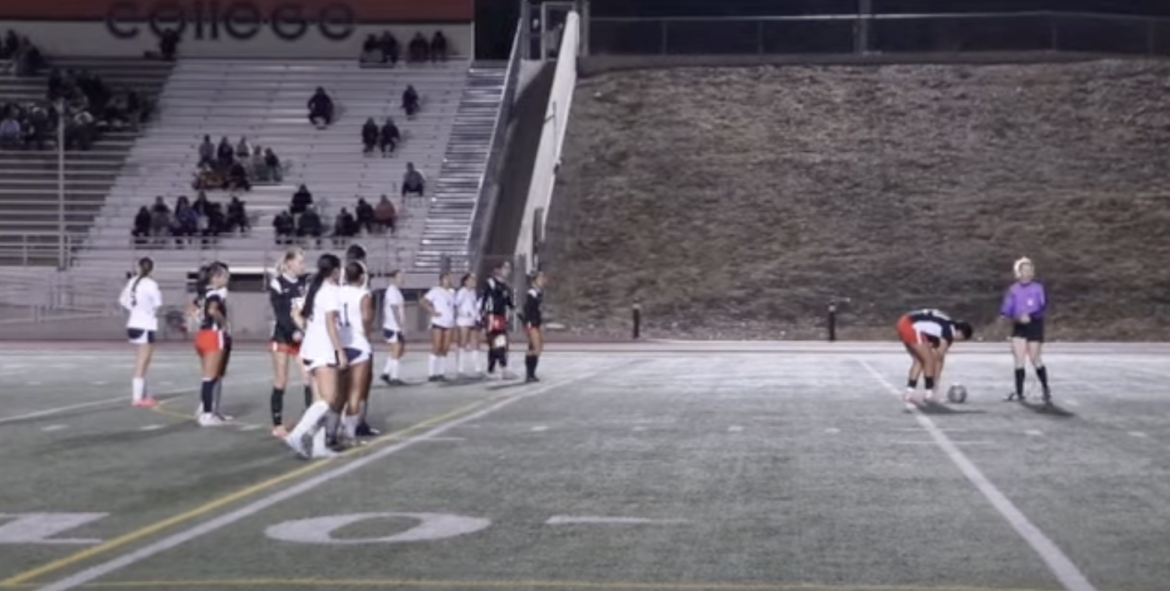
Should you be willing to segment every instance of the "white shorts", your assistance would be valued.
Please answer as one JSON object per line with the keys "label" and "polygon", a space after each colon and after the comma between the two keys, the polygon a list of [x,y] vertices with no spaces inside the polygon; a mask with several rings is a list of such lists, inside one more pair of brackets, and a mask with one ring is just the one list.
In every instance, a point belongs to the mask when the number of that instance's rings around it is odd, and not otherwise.
{"label": "white shorts", "polygon": [[456,325],[461,328],[472,328],[476,327],[478,323],[478,319],[474,318],[461,318],[457,319]]}
{"label": "white shorts", "polygon": [[144,344],[154,344],[156,336],[156,331],[136,328],[128,328],[127,333],[128,339],[130,343],[139,345]]}
{"label": "white shorts", "polygon": [[368,362],[371,360],[372,355],[372,351],[346,347],[345,351],[349,365],[356,365]]}
{"label": "white shorts", "polygon": [[302,356],[302,361],[306,369],[311,372],[322,367],[337,367],[339,364],[336,353],[330,352],[332,353],[318,355],[312,359]]}
{"label": "white shorts", "polygon": [[398,330],[393,329],[383,328],[383,334],[384,338],[387,343],[404,343],[405,341],[403,332]]}

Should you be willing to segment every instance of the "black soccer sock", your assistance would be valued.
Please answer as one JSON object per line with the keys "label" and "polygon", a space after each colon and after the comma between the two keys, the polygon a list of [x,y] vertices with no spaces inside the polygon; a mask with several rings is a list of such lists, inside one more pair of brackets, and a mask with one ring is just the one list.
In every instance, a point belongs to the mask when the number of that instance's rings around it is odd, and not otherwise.
{"label": "black soccer sock", "polygon": [[912,390],[917,388],[918,381],[915,377],[914,379],[909,379],[907,380],[907,384],[908,388]]}
{"label": "black soccer sock", "polygon": [[934,390],[935,384],[935,379],[932,377],[924,377],[924,384],[925,390],[929,392]]}
{"label": "black soccer sock", "polygon": [[536,360],[536,356],[531,354],[526,356],[525,360],[526,374],[527,378],[531,379],[535,377]]}
{"label": "black soccer sock", "polygon": [[498,359],[499,366],[506,369],[508,364],[508,357],[506,348],[499,348]]}
{"label": "black soccer sock", "polygon": [[1043,366],[1035,367],[1035,371],[1036,375],[1045,391],[1049,390],[1048,389],[1048,378],[1046,366],[1041,365]]}
{"label": "black soccer sock", "polygon": [[311,386],[307,385],[303,389],[304,395],[305,409],[313,405],[314,399],[313,392]]}
{"label": "black soccer sock", "polygon": [[1025,373],[1025,369],[1021,368],[1017,368],[1014,375],[1015,381],[1015,392],[1018,397],[1022,398],[1024,394],[1024,387],[1026,374]]}
{"label": "black soccer sock", "polygon": [[214,406],[214,396],[216,379],[212,378],[213,379],[203,379],[201,387],[201,393],[202,409],[203,413],[209,414],[213,412]]}
{"label": "black soccer sock", "polygon": [[531,356],[532,362],[532,373],[535,378],[535,374],[539,361],[539,354]]}
{"label": "black soccer sock", "polygon": [[488,362],[488,366],[487,370],[489,374],[494,372],[496,367],[497,359],[497,349],[493,347],[488,349],[487,356]]}
{"label": "black soccer sock", "polygon": [[278,388],[274,387],[271,394],[270,403],[271,415],[274,426],[281,426],[283,423],[283,398],[285,392],[283,388]]}

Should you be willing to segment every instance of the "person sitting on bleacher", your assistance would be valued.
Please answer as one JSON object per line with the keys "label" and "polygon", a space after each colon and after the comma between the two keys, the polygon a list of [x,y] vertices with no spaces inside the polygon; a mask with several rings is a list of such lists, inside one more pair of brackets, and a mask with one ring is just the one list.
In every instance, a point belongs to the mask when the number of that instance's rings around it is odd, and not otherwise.
{"label": "person sitting on bleacher", "polygon": [[383,32],[379,40],[380,47],[383,55],[383,63],[388,63],[393,66],[397,64],[400,54],[400,48],[398,40],[389,30]]}
{"label": "person sitting on bleacher", "polygon": [[78,110],[73,112],[69,122],[66,127],[66,148],[75,145],[80,149],[84,151],[89,150],[93,142],[97,139],[98,131],[94,124],[94,118],[87,110]]}
{"label": "person sitting on bleacher", "polygon": [[148,207],[144,205],[140,209],[135,218],[132,231],[135,246],[142,246],[148,244],[148,239],[151,234],[152,216]]}
{"label": "person sitting on bleacher", "polygon": [[396,229],[396,209],[386,195],[382,195],[381,199],[374,212],[375,221],[381,228],[390,230],[391,234],[395,233]]}
{"label": "person sitting on bleacher", "polygon": [[250,223],[247,216],[244,202],[240,200],[238,196],[233,195],[227,209],[227,217],[225,227],[226,231],[230,232],[234,232],[238,229],[245,234],[250,230]]}
{"label": "person sitting on bleacher", "polygon": [[323,87],[318,87],[313,95],[308,102],[309,118],[310,122],[319,127],[329,126],[333,121],[334,109],[334,104],[332,100],[326,93]]}
{"label": "person sitting on bleacher", "polygon": [[281,245],[287,245],[292,243],[292,239],[296,230],[296,223],[292,214],[287,210],[281,212],[274,218],[273,222],[276,238],[276,244]]}
{"label": "person sitting on bleacher", "polygon": [[448,45],[447,40],[441,30],[435,32],[430,44],[430,55],[431,61],[447,61],[448,55]]}
{"label": "person sitting on bleacher", "polygon": [[381,64],[384,60],[384,54],[381,48],[380,44],[376,35],[370,33],[363,45],[362,53],[359,59],[362,64]]}
{"label": "person sitting on bleacher", "polygon": [[217,157],[216,168],[225,172],[230,167],[234,159],[234,150],[228,138],[223,136],[217,150]]}
{"label": "person sitting on bleacher", "polygon": [[374,234],[375,218],[374,209],[363,197],[359,197],[358,203],[355,208],[356,218],[359,230],[363,229],[368,234]]}
{"label": "person sitting on bleacher", "polygon": [[176,245],[182,246],[186,242],[183,238],[188,238],[193,236],[199,231],[199,216],[189,204],[186,197],[180,197],[176,206],[171,228],[171,235],[176,238]]}
{"label": "person sitting on bleacher", "polygon": [[214,166],[216,153],[215,147],[211,140],[209,135],[205,135],[203,141],[198,148],[199,161],[196,168],[201,168],[205,166]]}
{"label": "person sitting on bleacher", "polygon": [[241,161],[245,161],[246,159],[250,158],[253,152],[253,148],[245,136],[241,136],[240,140],[236,147],[236,155]]}
{"label": "person sitting on bleacher", "polygon": [[412,85],[408,85],[404,91],[402,97],[402,107],[408,118],[412,118],[420,111],[420,98],[417,92]]}
{"label": "person sitting on bleacher", "polygon": [[196,199],[192,206],[198,215],[207,215],[211,203],[207,197],[206,193],[203,191],[199,191]]}
{"label": "person sitting on bleacher", "polygon": [[248,178],[248,172],[241,162],[237,160],[232,163],[228,170],[226,185],[229,190],[237,190],[241,189],[245,191],[251,191],[251,185]]}
{"label": "person sitting on bleacher", "polygon": [[407,163],[407,167],[402,185],[402,189],[401,193],[403,197],[411,193],[416,194],[421,197],[425,195],[425,184],[426,180],[422,173],[416,169],[412,163]]}
{"label": "person sitting on bleacher", "polygon": [[381,129],[379,136],[381,150],[384,155],[391,154],[395,151],[397,144],[401,139],[401,135],[398,128],[391,118],[387,118],[385,123]]}
{"label": "person sitting on bleacher", "polygon": [[267,178],[277,183],[282,182],[283,176],[282,164],[271,148],[267,148],[264,154],[264,162],[267,173]]}
{"label": "person sitting on bleacher", "polygon": [[289,210],[294,216],[298,216],[304,213],[313,203],[312,195],[303,183],[292,197]]}
{"label": "person sitting on bleacher", "polygon": [[368,154],[373,151],[374,147],[378,144],[379,134],[379,130],[377,124],[371,116],[363,126],[362,131],[362,141],[364,148],[363,152]]}
{"label": "person sitting on bleacher", "polygon": [[320,239],[323,231],[321,219],[314,207],[309,207],[301,214],[297,223],[297,234],[299,237],[312,238],[316,240],[316,245],[320,246]]}
{"label": "person sitting on bleacher", "polygon": [[411,41],[408,48],[409,56],[409,60],[413,62],[424,62],[429,60],[429,44],[421,32],[417,32]]}
{"label": "person sitting on bleacher", "polygon": [[199,191],[216,190],[221,190],[225,188],[227,181],[224,175],[211,166],[203,166],[196,174],[195,180],[192,184],[192,188]]}
{"label": "person sitting on bleacher", "polygon": [[19,46],[19,38],[13,29],[9,29],[6,33],[3,43],[0,47],[0,60],[8,60],[13,59]]}
{"label": "person sitting on bleacher", "polygon": [[34,45],[25,37],[19,37],[16,51],[13,57],[14,67],[14,72],[17,77],[32,77],[37,75],[39,71],[47,65],[43,55],[38,48]]}
{"label": "person sitting on bleacher", "polygon": [[359,229],[358,222],[350,212],[346,208],[342,208],[334,221],[333,242],[335,247],[343,245],[346,239],[350,239],[356,237]]}
{"label": "person sitting on bleacher", "polygon": [[13,115],[10,110],[6,108],[3,120],[0,120],[0,147],[7,148],[20,148],[23,144],[23,137],[21,125]]}

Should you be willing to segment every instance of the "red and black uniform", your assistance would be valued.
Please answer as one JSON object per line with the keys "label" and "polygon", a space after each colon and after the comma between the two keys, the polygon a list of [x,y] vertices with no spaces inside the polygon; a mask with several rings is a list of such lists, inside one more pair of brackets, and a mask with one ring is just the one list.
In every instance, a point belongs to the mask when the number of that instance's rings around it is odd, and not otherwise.
{"label": "red and black uniform", "polygon": [[493,276],[486,280],[481,299],[482,311],[485,321],[485,326],[488,342],[488,370],[489,374],[493,372],[497,363],[502,367],[507,367],[507,345],[508,313],[515,308],[512,289],[501,279]]}
{"label": "red and black uniform", "polygon": [[299,330],[292,316],[292,310],[302,304],[307,291],[308,281],[307,275],[296,278],[290,278],[284,275],[279,275],[271,280],[268,288],[270,301],[274,316],[274,326],[269,349],[274,352],[282,352],[294,356],[299,355],[300,343],[295,337]]}

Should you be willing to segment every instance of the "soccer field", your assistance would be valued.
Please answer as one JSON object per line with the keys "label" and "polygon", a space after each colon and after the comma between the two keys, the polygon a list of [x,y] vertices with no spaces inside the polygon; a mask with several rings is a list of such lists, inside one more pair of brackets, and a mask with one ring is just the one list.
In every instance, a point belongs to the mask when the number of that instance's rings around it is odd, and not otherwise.
{"label": "soccer field", "polygon": [[[385,435],[334,460],[303,462],[268,432],[269,359],[260,345],[236,351],[224,388],[225,411],[237,418],[230,425],[202,429],[193,422],[199,377],[194,354],[186,349],[159,350],[149,380],[163,407],[146,411],[129,407],[130,347],[85,350],[6,345],[0,372],[0,588],[39,589],[507,589],[719,591],[1001,590],[1158,591],[1170,586],[1170,371],[1160,347],[1052,344],[1045,356],[1052,373],[1055,408],[1000,402],[1011,383],[1011,361],[1003,345],[958,345],[943,380],[968,387],[968,403],[906,410],[899,399],[910,358],[894,344],[657,343],[620,345],[553,345],[541,361],[542,383],[424,383],[425,355],[408,353],[402,376],[419,384],[389,389],[376,381],[370,417]],[[302,408],[299,389],[290,386],[285,415],[294,420]]]}

